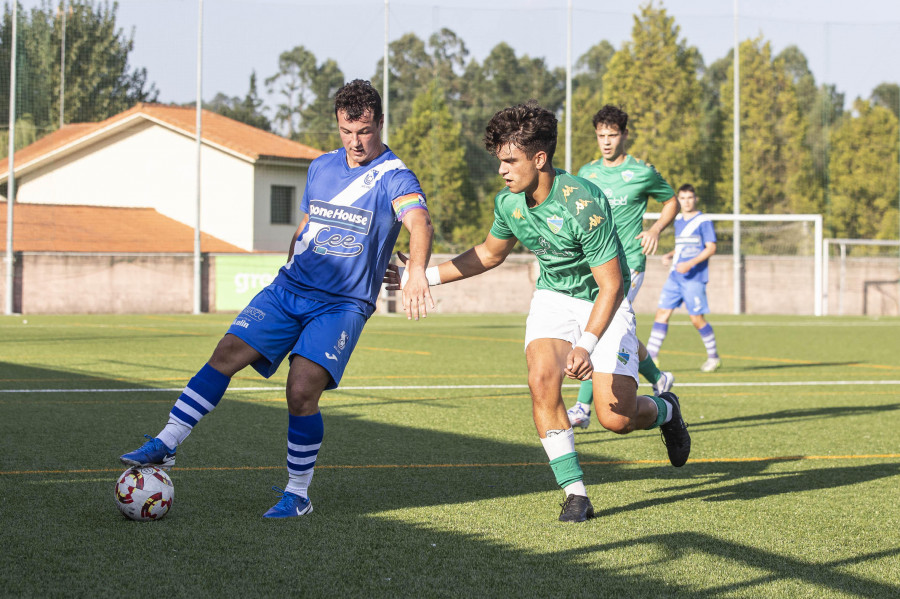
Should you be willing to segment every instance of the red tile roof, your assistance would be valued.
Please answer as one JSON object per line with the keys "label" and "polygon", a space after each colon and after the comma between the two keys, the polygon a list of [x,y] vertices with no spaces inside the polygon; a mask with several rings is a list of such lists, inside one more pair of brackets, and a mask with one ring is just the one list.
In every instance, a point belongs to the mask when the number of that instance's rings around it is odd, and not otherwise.
{"label": "red tile roof", "polygon": [[[16,171],[30,163],[43,158],[55,151],[64,149],[68,146],[90,143],[93,138],[109,131],[129,127],[143,120],[150,120],[189,136],[196,136],[196,112],[194,108],[156,104],[139,103],[130,109],[98,123],[77,123],[66,125],[15,153]],[[314,159],[324,152],[204,109],[202,113],[202,136],[206,143],[220,146],[255,161],[261,158]],[[0,180],[5,180],[8,175],[8,158],[0,159]]]}
{"label": "red tile roof", "polygon": [[[74,205],[18,204],[14,205],[13,246],[15,251],[93,252],[166,253],[194,252],[194,229],[165,216],[150,208],[127,208]],[[201,233],[201,248],[202,252],[246,253],[245,250],[205,233]],[[6,252],[7,202],[0,202],[0,251]]]}

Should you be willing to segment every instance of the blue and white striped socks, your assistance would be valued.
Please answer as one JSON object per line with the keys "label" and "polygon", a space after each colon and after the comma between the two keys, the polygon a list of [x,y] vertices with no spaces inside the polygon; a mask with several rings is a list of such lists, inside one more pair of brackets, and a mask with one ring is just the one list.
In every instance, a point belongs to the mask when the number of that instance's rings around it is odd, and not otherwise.
{"label": "blue and white striped socks", "polygon": [[713,331],[713,327],[708,323],[704,327],[698,330],[706,349],[709,358],[714,359],[718,359],[717,347],[715,335]]}
{"label": "blue and white striped socks", "polygon": [[190,381],[176,401],[170,413],[169,420],[164,429],[157,435],[170,449],[174,449],[183,442],[190,433],[193,427],[206,415],[216,407],[223,396],[230,382],[230,378],[214,369],[207,363],[201,369]]}
{"label": "blue and white striped socks", "polygon": [[649,355],[655,360],[661,348],[661,346],[667,334],[668,327],[667,323],[654,322],[653,325],[650,336],[646,344],[646,347]]}
{"label": "blue and white striped socks", "polygon": [[304,497],[308,497],[308,489],[313,473],[316,460],[324,435],[324,426],[321,411],[311,416],[299,416],[289,415],[287,465],[289,481],[284,490]]}

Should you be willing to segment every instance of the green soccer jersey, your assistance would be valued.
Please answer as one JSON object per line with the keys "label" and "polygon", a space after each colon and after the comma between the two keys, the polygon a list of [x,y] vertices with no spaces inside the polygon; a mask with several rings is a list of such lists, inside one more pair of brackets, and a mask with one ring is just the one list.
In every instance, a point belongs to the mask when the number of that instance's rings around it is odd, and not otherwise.
{"label": "green soccer jersey", "polygon": [[604,166],[602,158],[584,165],[577,174],[593,183],[601,189],[608,199],[619,236],[625,252],[629,268],[637,272],[644,272],[647,258],[642,252],[640,241],[636,238],[643,230],[643,216],[647,208],[648,198],[652,198],[659,202],[664,202],[674,196],[674,191],[653,166],[628,154],[623,163],[614,167]]}
{"label": "green soccer jersey", "polygon": [[499,239],[516,238],[537,257],[541,271],[535,287],[594,302],[599,290],[590,269],[618,257],[626,290],[630,284],[630,274],[606,198],[598,188],[587,181],[557,169],[552,189],[546,200],[532,208],[528,208],[524,193],[511,193],[507,187],[495,197],[494,222],[489,233]]}

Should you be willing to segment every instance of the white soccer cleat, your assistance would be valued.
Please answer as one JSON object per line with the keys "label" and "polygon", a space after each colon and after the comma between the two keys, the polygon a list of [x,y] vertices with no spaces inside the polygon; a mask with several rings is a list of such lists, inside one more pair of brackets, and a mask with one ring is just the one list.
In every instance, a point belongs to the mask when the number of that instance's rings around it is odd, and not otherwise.
{"label": "white soccer cleat", "polygon": [[720,358],[708,358],[703,364],[700,368],[701,372],[710,373],[715,371],[719,369],[722,364]]}
{"label": "white soccer cleat", "polygon": [[585,429],[590,425],[591,410],[587,405],[579,402],[573,407],[567,410],[567,416],[572,427],[579,427]]}
{"label": "white soccer cleat", "polygon": [[657,382],[652,384],[653,395],[658,396],[662,393],[671,391],[675,381],[673,373],[665,371],[661,371],[661,375]]}

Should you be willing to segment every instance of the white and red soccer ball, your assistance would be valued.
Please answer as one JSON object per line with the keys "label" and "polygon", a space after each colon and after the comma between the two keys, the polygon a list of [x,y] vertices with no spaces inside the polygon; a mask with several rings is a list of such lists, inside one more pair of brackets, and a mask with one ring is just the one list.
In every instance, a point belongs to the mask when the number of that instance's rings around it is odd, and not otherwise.
{"label": "white and red soccer ball", "polygon": [[164,470],[154,466],[129,468],[118,478],[114,492],[114,500],[119,510],[127,517],[133,520],[142,521],[158,520],[165,516],[171,508],[174,497],[174,488],[171,480]]}

